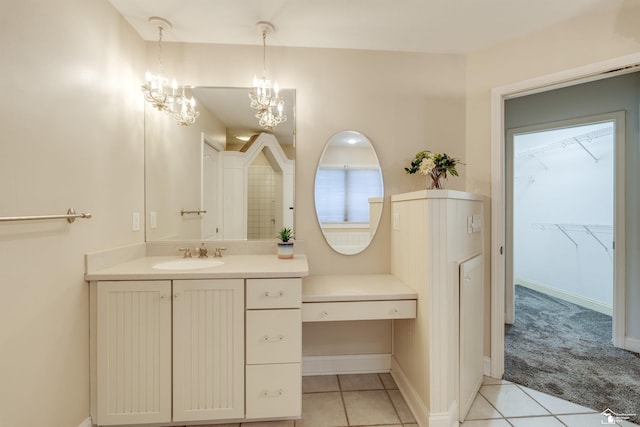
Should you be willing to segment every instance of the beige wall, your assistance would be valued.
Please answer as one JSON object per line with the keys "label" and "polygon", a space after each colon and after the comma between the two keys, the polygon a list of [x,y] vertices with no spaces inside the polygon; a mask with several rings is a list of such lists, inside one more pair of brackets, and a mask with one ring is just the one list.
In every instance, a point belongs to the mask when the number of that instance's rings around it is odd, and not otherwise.
{"label": "beige wall", "polygon": [[57,1],[9,0],[2,3],[0,34],[2,96],[0,102],[0,216],[63,214],[70,207],[94,213],[94,218],[69,224],[64,221],[0,224],[0,381],[0,426],[77,427],[89,415],[88,316],[88,286],[83,280],[85,253],[144,241],[144,232],[131,232],[132,212],[143,212],[143,106],[138,87],[144,72],[144,43],[105,0],[73,0]]}

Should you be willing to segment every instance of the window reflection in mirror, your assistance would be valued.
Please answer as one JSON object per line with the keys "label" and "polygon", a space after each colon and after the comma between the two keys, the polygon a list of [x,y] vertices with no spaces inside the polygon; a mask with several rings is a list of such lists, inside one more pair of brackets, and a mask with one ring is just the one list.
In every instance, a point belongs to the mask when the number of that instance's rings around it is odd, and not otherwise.
{"label": "window reflection in mirror", "polygon": [[372,144],[364,134],[349,130],[337,133],[326,144],[317,169],[315,183],[315,201],[317,218],[326,241],[336,252],[347,255],[357,254],[366,249],[376,233],[383,207],[383,182],[380,164]]}

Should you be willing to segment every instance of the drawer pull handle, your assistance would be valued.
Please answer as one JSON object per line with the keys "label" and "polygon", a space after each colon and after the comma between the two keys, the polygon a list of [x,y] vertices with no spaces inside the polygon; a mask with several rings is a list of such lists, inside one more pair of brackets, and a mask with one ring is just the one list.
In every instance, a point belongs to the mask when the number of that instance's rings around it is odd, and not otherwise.
{"label": "drawer pull handle", "polygon": [[284,340],[284,336],[282,335],[274,336],[270,336],[266,335],[262,338],[264,342],[279,342]]}
{"label": "drawer pull handle", "polygon": [[283,391],[282,389],[278,389],[280,390],[272,391],[265,390],[262,392],[262,396],[265,397],[279,397],[283,395]]}
{"label": "drawer pull handle", "polygon": [[396,314],[398,313],[398,309],[397,308],[393,308],[392,310],[391,308],[391,314]]}
{"label": "drawer pull handle", "polygon": [[272,293],[268,291],[267,291],[263,293],[264,298],[265,297],[280,297],[284,295],[284,293],[283,291],[275,292],[277,293]]}
{"label": "drawer pull handle", "polygon": [[324,310],[320,313],[321,318],[322,317],[324,317],[328,316],[328,312]]}

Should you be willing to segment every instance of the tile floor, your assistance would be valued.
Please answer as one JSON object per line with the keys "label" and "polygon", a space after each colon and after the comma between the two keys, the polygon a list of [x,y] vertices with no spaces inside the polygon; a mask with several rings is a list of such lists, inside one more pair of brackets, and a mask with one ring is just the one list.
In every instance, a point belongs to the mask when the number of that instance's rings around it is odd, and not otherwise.
{"label": "tile floor", "polygon": [[[606,407],[598,410],[590,409],[510,382],[486,378],[462,426],[467,427],[577,427],[586,427],[607,425],[605,418],[600,414]],[[637,425],[626,421],[619,421],[616,425],[628,427]]]}
{"label": "tile floor", "polygon": [[[217,427],[341,427],[351,426],[404,427],[419,427],[390,374],[359,374],[350,375],[306,376],[302,382],[302,418],[298,420],[263,422],[223,425]],[[506,381],[486,378],[472,406],[462,427],[579,427],[602,426],[605,421],[600,410],[592,410]],[[618,426],[631,427],[636,425],[622,420]]]}

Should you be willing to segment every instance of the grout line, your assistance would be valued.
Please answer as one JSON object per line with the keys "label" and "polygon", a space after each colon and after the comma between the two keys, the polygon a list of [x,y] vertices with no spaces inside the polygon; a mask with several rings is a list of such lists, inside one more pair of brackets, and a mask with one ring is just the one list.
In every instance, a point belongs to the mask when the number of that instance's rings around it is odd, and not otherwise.
{"label": "grout line", "polygon": [[344,399],[342,386],[340,378],[340,375],[336,375],[337,377],[338,387],[343,408],[344,413],[347,424],[347,426],[351,426],[348,413],[347,411],[346,404]]}
{"label": "grout line", "polygon": [[[498,408],[485,396],[481,393],[482,385],[476,396],[477,399],[477,395],[481,395],[489,405],[495,409],[497,413],[501,415],[502,418],[506,420],[506,418],[502,412],[498,410]],[[473,407],[473,402],[472,405]]]}

